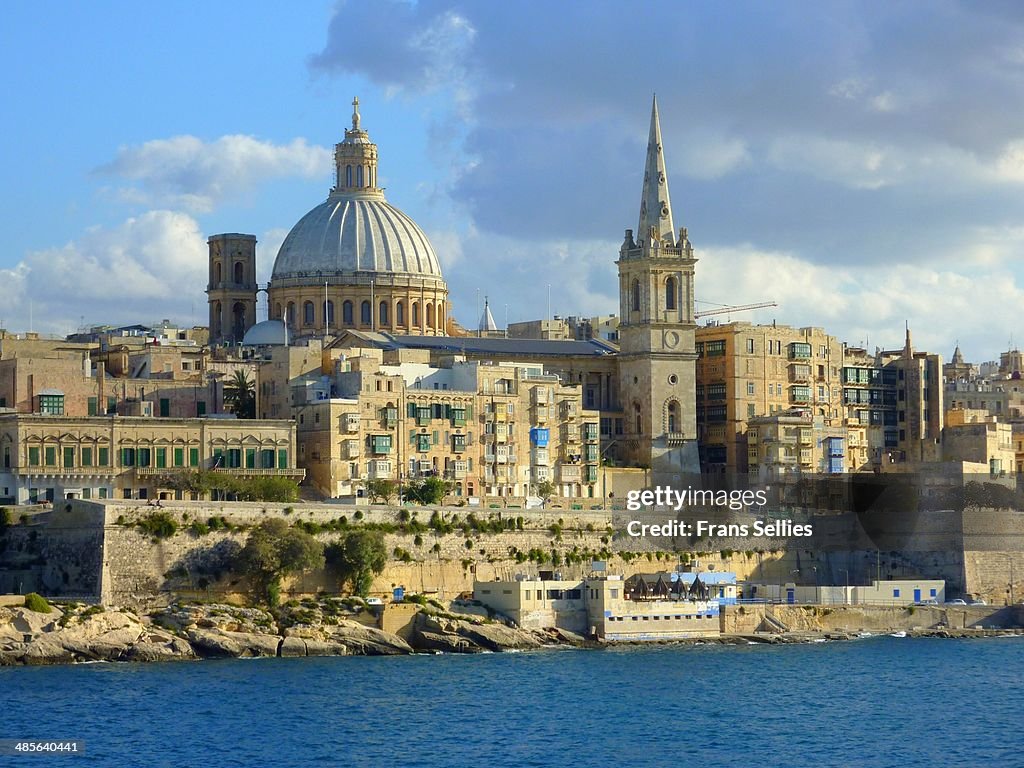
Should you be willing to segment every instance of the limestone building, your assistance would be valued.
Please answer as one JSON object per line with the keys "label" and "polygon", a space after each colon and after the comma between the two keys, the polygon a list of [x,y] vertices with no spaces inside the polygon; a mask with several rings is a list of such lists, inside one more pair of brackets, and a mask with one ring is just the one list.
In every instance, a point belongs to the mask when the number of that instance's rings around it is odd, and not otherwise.
{"label": "limestone building", "polygon": [[67,497],[145,499],[159,498],[161,494],[182,499],[181,492],[168,491],[162,487],[161,478],[175,472],[208,469],[243,476],[279,475],[301,481],[305,473],[295,465],[295,425],[291,421],[219,419],[188,419],[125,417],[75,417],[0,413],[0,502],[16,504],[49,502]]}
{"label": "limestone building", "polygon": [[[388,203],[378,183],[378,149],[361,124],[358,99],[353,100],[352,124],[334,150],[335,182],[326,201],[313,208],[292,228],[278,251],[267,292],[270,321],[285,322],[291,338],[328,335],[346,329],[379,330],[405,334],[446,335],[448,322],[448,291],[436,255],[426,235],[406,214]],[[208,289],[211,344],[239,343],[256,324],[256,240],[252,235],[224,234],[209,237],[210,275]]]}
{"label": "limestone building", "polygon": [[748,471],[747,424],[754,418],[786,413],[795,408],[805,410],[827,425],[842,423],[839,377],[843,358],[843,345],[821,328],[797,328],[781,325],[753,325],[744,321],[725,324],[710,324],[696,330],[697,370],[696,399],[697,424],[705,470],[714,473]]}
{"label": "limestone building", "polygon": [[450,480],[454,497],[521,497],[536,494],[540,483],[551,482],[560,497],[600,499],[598,414],[581,408],[580,386],[565,385],[538,365],[488,364],[455,360],[442,369],[428,364],[428,355],[412,349],[386,355],[378,349],[363,349],[358,355],[339,360],[337,374],[307,392],[300,382],[297,400],[306,394],[305,401],[295,407],[300,463],[309,469],[310,481],[322,492],[332,497],[356,495],[368,479],[384,479],[402,482],[432,477]]}

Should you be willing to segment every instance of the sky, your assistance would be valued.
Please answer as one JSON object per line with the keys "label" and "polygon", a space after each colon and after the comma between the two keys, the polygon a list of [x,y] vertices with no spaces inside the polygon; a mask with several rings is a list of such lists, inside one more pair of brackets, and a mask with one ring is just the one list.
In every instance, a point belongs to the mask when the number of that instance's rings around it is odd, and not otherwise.
{"label": "sky", "polygon": [[380,149],[380,186],[427,233],[443,266],[455,318],[472,328],[485,295],[498,324],[545,317],[549,284],[553,314],[588,315],[618,313],[615,261],[625,228],[636,228],[652,94],[657,94],[675,224],[687,227],[697,255],[697,310],[772,300],[779,306],[716,318],[821,327],[850,344],[900,348],[908,322],[917,348],[950,357],[955,344],[975,363],[992,359],[1024,338],[1024,6],[1013,2],[620,2],[514,3],[386,0],[287,4],[265,2],[81,3],[14,1],[0,8],[0,66],[5,76],[0,221],[0,328],[62,334],[96,324],[159,321],[206,324],[206,237],[226,231],[256,234],[261,282],[268,281],[278,247],[295,221],[325,199],[333,182],[332,149],[350,122],[352,96],[360,97],[362,124]]}

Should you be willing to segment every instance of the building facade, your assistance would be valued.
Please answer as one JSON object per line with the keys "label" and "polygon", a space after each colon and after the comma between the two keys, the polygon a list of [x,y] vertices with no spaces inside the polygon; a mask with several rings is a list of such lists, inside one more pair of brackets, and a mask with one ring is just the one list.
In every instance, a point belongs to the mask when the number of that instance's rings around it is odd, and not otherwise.
{"label": "building facade", "polygon": [[277,420],[193,419],[126,417],[72,417],[0,413],[0,500],[13,504],[42,503],[70,497],[142,499],[182,498],[181,492],[169,491],[161,480],[172,473],[204,469],[225,472],[240,476],[282,476],[301,481],[305,472],[296,467],[296,439],[294,422]]}

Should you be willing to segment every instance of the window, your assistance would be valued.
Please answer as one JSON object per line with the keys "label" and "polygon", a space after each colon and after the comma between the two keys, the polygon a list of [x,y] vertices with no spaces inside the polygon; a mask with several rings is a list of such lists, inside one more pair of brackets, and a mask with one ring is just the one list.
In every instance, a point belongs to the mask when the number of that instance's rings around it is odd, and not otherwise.
{"label": "window", "polygon": [[81,452],[81,465],[84,467],[91,467],[93,462],[93,449],[90,447],[82,447]]}
{"label": "window", "polygon": [[417,328],[420,324],[419,315],[419,305],[417,302],[413,302],[412,307],[412,326]]}
{"label": "window", "polygon": [[755,395],[755,382],[747,382],[747,394],[753,396],[751,395]]}
{"label": "window", "polygon": [[52,393],[50,394],[43,394],[39,395],[39,412],[43,414],[58,415],[63,415],[64,411],[64,394]]}
{"label": "window", "polygon": [[639,312],[640,310],[640,284],[638,279],[634,279],[632,284],[631,295],[631,310]]}
{"label": "window", "polygon": [[30,447],[28,450],[28,462],[29,466],[39,466],[40,462],[40,449],[37,447]]}
{"label": "window", "polygon": [[[678,431],[678,404],[674,401],[668,405],[668,433],[674,433]],[[589,458],[588,454],[588,460],[594,460]],[[592,447],[596,449],[596,445]]]}
{"label": "window", "polygon": [[726,396],[726,387],[725,383],[715,383],[707,385],[707,395],[709,400],[724,400]]}
{"label": "window", "polygon": [[402,301],[398,301],[396,304],[395,313],[395,324],[398,326],[405,326],[404,305]]}
{"label": "window", "polygon": [[135,453],[135,449],[131,448],[121,448],[121,465],[124,467],[130,467],[135,466],[135,462],[136,458]]}
{"label": "window", "polygon": [[353,318],[353,304],[349,299],[343,302],[343,318],[342,322],[346,325],[352,325],[354,321]]}
{"label": "window", "polygon": [[184,467],[184,448],[173,448],[173,467]]}
{"label": "window", "polygon": [[640,404],[634,404],[634,410],[635,432],[637,434],[643,434],[643,429],[641,409]]}
{"label": "window", "polygon": [[746,352],[749,354],[753,354],[755,350],[755,346],[754,339],[750,338],[746,340]]}
{"label": "window", "polygon": [[725,340],[716,340],[714,341],[710,341],[706,343],[705,348],[707,356],[725,356],[726,344]]}
{"label": "window", "polygon": [[44,449],[44,458],[46,466],[56,466],[56,447],[52,446],[46,446]]}
{"label": "window", "polygon": [[420,452],[426,452],[430,450],[431,442],[429,434],[417,434],[417,450]]}
{"label": "window", "polygon": [[165,418],[170,416],[170,402],[169,398],[159,398],[159,416]]}
{"label": "window", "polygon": [[379,323],[382,327],[388,325],[388,304],[384,301],[379,302],[379,311],[378,315],[379,319]]}
{"label": "window", "polygon": [[303,319],[304,325],[309,326],[313,325],[314,321],[314,306],[312,301],[306,301],[303,306]]}
{"label": "window", "polygon": [[98,450],[98,466],[104,467],[109,465],[109,448],[105,447],[100,447]]}
{"label": "window", "polygon": [[149,467],[151,464],[151,449],[147,448],[139,448],[136,454],[137,466],[142,467]]}
{"label": "window", "polygon": [[374,435],[370,437],[372,449],[374,453],[383,454],[391,452],[391,435]]}
{"label": "window", "polygon": [[236,284],[240,284],[244,283],[244,267],[242,262],[235,262],[234,267],[234,281]]}
{"label": "window", "polygon": [[199,467],[199,448],[189,448],[189,467]]}
{"label": "window", "polygon": [[893,597],[895,598],[899,598],[900,596],[900,589],[898,588],[893,588]]}
{"label": "window", "polygon": [[676,296],[677,290],[676,285],[676,281],[674,277],[669,277],[666,282],[665,309],[668,310],[676,310]]}
{"label": "window", "polygon": [[94,397],[89,397],[87,403],[87,416],[98,416],[98,398]]}
{"label": "window", "polygon": [[154,465],[158,468],[167,468],[167,448],[155,448],[156,465]]}
{"label": "window", "polygon": [[361,304],[361,325],[370,325],[372,321],[372,315],[371,306],[369,301],[363,301]]}

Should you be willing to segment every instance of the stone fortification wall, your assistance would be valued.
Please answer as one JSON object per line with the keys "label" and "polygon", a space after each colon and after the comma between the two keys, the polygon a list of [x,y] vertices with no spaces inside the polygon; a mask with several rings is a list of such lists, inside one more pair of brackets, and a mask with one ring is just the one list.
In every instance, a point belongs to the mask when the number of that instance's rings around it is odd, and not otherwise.
{"label": "stone fortification wall", "polygon": [[[348,524],[369,523],[398,526],[405,511],[427,525],[433,508],[338,505],[198,502],[166,502],[160,511],[139,501],[59,501],[54,510],[7,529],[7,551],[0,554],[0,592],[37,590],[51,595],[101,597],[109,604],[130,606],[148,601],[167,602],[172,590],[203,596],[223,596],[246,586],[215,567],[234,549],[243,546],[249,527],[272,516],[324,526],[335,525],[343,516]],[[952,513],[922,513],[897,525],[907,550],[895,551],[876,548],[876,542],[890,545],[849,515],[815,519],[830,546],[825,548],[799,540],[714,539],[689,542],[687,561],[698,571],[733,571],[742,580],[767,583],[830,584],[866,584],[877,578],[925,577],[946,579],[948,597],[973,594],[1001,604],[1009,598],[1008,582],[1014,581],[1014,599],[1024,599],[1024,552],[1002,550],[961,550],[951,544],[964,529],[968,542],[990,543],[993,529],[1005,534],[999,541],[1024,541],[1024,515],[998,510],[976,510],[962,520]],[[536,575],[539,570],[559,570],[567,578],[587,575],[590,557],[607,557],[610,571],[625,574],[674,569],[681,558],[668,554],[671,541],[662,550],[626,536],[609,536],[610,513],[598,510],[540,510],[451,507],[438,509],[447,518],[512,521],[513,531],[438,534],[431,529],[420,534],[388,533],[385,538],[391,561],[372,586],[375,594],[388,594],[394,586],[451,597],[471,590],[474,579],[513,578],[517,573]],[[171,515],[179,525],[178,534],[157,540],[141,532],[135,524],[157,511]],[[298,592],[337,591],[326,575],[307,575],[284,587]],[[187,530],[191,524],[219,517],[227,526],[198,535]],[[317,534],[326,543],[338,537],[337,531]],[[557,551],[561,564],[552,565],[551,551]],[[525,554],[545,553],[545,563]]]}
{"label": "stone fortification wall", "polygon": [[1024,621],[1024,611],[1021,607],[981,606],[898,607],[843,605],[833,606],[770,605],[755,604],[723,606],[720,623],[723,633],[748,634],[760,631],[775,631],[804,632],[837,631],[852,632],[865,631],[875,633],[935,628],[941,625],[950,629],[1019,627]]}

